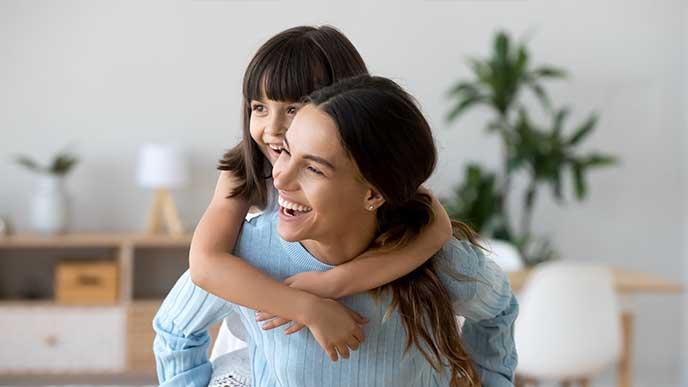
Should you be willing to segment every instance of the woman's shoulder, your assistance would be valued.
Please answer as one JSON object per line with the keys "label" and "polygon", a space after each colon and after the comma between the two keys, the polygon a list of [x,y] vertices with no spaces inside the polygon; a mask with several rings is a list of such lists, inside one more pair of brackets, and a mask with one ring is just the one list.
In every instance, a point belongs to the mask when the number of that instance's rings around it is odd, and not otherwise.
{"label": "woman's shoulder", "polygon": [[510,301],[512,294],[511,287],[507,276],[504,272],[494,261],[487,257],[482,247],[474,245],[470,241],[453,239],[444,245],[442,249],[435,255],[435,264],[440,276],[448,290],[453,301],[463,315],[468,318],[478,320],[493,316],[504,308]]}
{"label": "woman's shoulder", "polygon": [[466,240],[460,240],[452,237],[436,254],[434,260],[445,269],[450,269],[456,273],[471,277],[475,277],[478,272],[484,267],[487,258],[484,253],[481,247],[477,246]]}

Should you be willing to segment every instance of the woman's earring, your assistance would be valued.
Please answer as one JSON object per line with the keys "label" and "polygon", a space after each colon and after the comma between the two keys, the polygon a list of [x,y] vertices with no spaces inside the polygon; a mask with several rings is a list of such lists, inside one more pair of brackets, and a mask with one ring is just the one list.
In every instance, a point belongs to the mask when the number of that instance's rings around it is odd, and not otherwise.
{"label": "woman's earring", "polygon": [[375,206],[371,205],[367,208],[372,211],[374,208],[374,207]]}

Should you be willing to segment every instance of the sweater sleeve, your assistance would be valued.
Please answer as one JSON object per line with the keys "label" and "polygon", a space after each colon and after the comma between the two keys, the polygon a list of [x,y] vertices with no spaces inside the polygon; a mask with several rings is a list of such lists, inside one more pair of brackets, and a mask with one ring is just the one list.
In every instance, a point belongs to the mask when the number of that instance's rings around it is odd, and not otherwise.
{"label": "sweater sleeve", "polygon": [[517,362],[517,355],[514,338],[514,323],[518,314],[519,306],[513,293],[507,276],[495,262],[485,256],[480,248],[476,247],[465,241],[451,241],[440,253],[440,267],[440,275],[451,296],[456,314],[465,317],[461,338],[464,346],[474,363],[481,378],[482,385],[486,387],[510,387],[514,385],[514,375]]}
{"label": "sweater sleeve", "polygon": [[206,387],[211,379],[212,367],[208,359],[208,350],[210,342],[208,331],[211,326],[220,321],[234,311],[234,305],[207,292],[192,283],[188,270],[179,279],[163,302],[153,321],[153,328],[156,333],[153,346],[156,361],[158,378],[161,387]]}

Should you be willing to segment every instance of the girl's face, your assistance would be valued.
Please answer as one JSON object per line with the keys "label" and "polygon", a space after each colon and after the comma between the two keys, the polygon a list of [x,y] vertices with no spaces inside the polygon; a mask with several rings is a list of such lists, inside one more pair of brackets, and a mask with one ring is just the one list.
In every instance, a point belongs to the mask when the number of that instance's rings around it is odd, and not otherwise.
{"label": "girl's face", "polygon": [[259,100],[250,100],[250,106],[251,112],[250,117],[249,128],[251,136],[269,161],[273,165],[279,156],[284,146],[284,136],[301,104],[294,102],[274,101],[264,97]]}
{"label": "girl's face", "polygon": [[[324,242],[334,238],[361,231],[361,225],[374,222],[375,212],[370,209],[370,198],[373,193],[372,188],[360,175],[354,161],[349,157],[339,140],[337,127],[330,117],[312,105],[306,105],[298,112],[284,138],[286,146],[273,167],[274,186],[278,190],[280,210],[277,230],[281,237],[288,241],[314,240]],[[373,204],[375,209],[380,205],[379,201]]]}

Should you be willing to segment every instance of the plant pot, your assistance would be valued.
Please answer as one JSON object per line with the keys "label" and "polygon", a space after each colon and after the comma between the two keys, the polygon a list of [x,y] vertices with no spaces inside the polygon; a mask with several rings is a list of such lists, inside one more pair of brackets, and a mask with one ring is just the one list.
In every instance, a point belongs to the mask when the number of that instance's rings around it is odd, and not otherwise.
{"label": "plant pot", "polygon": [[57,234],[66,232],[68,227],[70,207],[69,198],[64,187],[64,177],[60,175],[43,174],[39,176],[37,189],[33,194],[31,210],[31,226],[34,232],[45,234]]}

